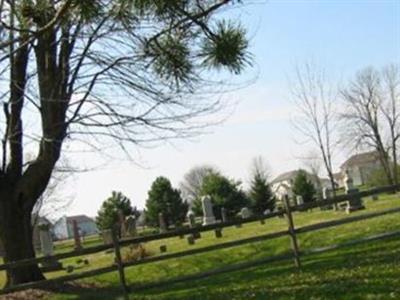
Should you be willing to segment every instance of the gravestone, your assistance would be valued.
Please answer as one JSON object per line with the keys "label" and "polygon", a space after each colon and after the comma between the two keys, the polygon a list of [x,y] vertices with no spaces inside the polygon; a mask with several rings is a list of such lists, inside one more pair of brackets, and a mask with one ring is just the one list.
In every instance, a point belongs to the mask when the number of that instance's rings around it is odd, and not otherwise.
{"label": "gravestone", "polygon": [[43,271],[47,271],[58,270],[62,268],[62,266],[60,262],[59,262],[55,259],[51,257],[54,253],[54,246],[52,236],[50,230],[50,224],[46,223],[42,223],[38,225],[39,233],[41,248],[42,253],[44,257],[48,257],[46,260],[41,263]]}
{"label": "gravestone", "polygon": [[160,232],[163,233],[167,232],[167,228],[165,220],[163,213],[160,212],[158,216],[159,220],[159,224]]}
{"label": "gravestone", "polygon": [[330,198],[331,196],[330,189],[326,187],[325,186],[322,190],[322,194],[323,200],[326,200]]}
{"label": "gravestone", "polygon": [[242,218],[242,219],[246,219],[251,217],[251,213],[249,209],[247,207],[243,207],[240,212],[240,214]]}
{"label": "gravestone", "polygon": [[304,204],[304,201],[302,196],[301,195],[297,195],[296,198],[296,204],[299,205],[299,206]]}
{"label": "gravestone", "polygon": [[348,171],[346,169],[346,172],[344,173],[346,173],[344,181],[345,186],[345,190],[346,194],[347,194],[353,190],[354,190],[354,185],[353,180],[350,176]]}
{"label": "gravestone", "polygon": [[129,216],[126,220],[126,235],[130,237],[135,237],[137,234],[136,218],[133,216]]}
{"label": "gravestone", "polygon": [[222,238],[222,228],[219,228],[215,229],[215,237],[218,238]]}
{"label": "gravestone", "polygon": [[[349,200],[348,200],[347,204],[346,211],[348,214],[354,211],[365,209],[365,207],[363,204],[361,197],[354,197]],[[358,189],[354,187],[353,183],[353,179],[349,176],[348,171],[346,171],[345,184],[345,188],[346,194],[350,195],[353,194],[357,193],[360,191]]]}
{"label": "gravestone", "polygon": [[41,251],[44,256],[49,256],[53,255],[54,249],[54,247],[49,224],[41,223],[43,224],[39,224],[39,235],[41,247]]}
{"label": "gravestone", "polygon": [[221,210],[221,218],[223,223],[227,222],[228,220],[227,215],[227,211],[225,207],[222,207]]}
{"label": "gravestone", "polygon": [[101,234],[103,241],[104,244],[107,245],[113,244],[112,230],[108,229],[101,231]]}
{"label": "gravestone", "polygon": [[[327,187],[324,187],[322,190],[322,200],[326,201],[327,200],[331,199],[333,195],[332,191],[333,190]],[[324,205],[326,206],[321,206],[321,208],[320,209],[324,211],[325,210],[329,210],[333,209],[333,205]]]}
{"label": "gravestone", "polygon": [[204,196],[202,198],[203,219],[203,225],[205,225],[214,224],[216,220],[213,212],[213,208],[210,196]]}
{"label": "gravestone", "polygon": [[124,213],[120,208],[118,211],[118,222],[120,229],[120,233],[121,237],[125,237],[127,234],[126,226],[126,222]]}
{"label": "gravestone", "polygon": [[75,246],[74,244],[74,249],[79,251],[80,250],[82,249],[81,240],[79,230],[78,224],[76,220],[73,220],[73,228],[74,240]]}
{"label": "gravestone", "polygon": [[161,245],[160,248],[160,252],[163,253],[167,252],[167,246],[165,245]]}
{"label": "gravestone", "polygon": [[191,228],[195,227],[196,223],[195,222],[195,216],[192,210],[189,210],[188,214],[187,212],[187,216],[190,229]]}

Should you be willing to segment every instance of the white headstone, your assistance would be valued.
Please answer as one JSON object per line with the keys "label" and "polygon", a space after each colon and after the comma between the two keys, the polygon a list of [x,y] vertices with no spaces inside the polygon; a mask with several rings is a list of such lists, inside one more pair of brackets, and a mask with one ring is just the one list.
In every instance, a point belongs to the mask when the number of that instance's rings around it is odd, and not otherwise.
{"label": "white headstone", "polygon": [[210,196],[203,196],[201,202],[202,200],[203,218],[203,225],[214,224],[216,220],[214,215],[213,208]]}
{"label": "white headstone", "polygon": [[353,179],[350,177],[349,172],[350,171],[346,170],[345,180],[344,181],[345,185],[345,189],[346,193],[347,193],[352,190],[354,189]]}
{"label": "white headstone", "polygon": [[240,214],[243,219],[247,219],[247,218],[251,217],[251,213],[249,209],[247,207],[243,207],[240,212]]}
{"label": "white headstone", "polygon": [[330,192],[328,188],[326,187],[325,186],[322,190],[322,196],[324,200],[328,199],[330,196]]}
{"label": "white headstone", "polygon": [[296,204],[299,205],[303,205],[304,203],[303,197],[301,195],[297,195],[296,198]]}

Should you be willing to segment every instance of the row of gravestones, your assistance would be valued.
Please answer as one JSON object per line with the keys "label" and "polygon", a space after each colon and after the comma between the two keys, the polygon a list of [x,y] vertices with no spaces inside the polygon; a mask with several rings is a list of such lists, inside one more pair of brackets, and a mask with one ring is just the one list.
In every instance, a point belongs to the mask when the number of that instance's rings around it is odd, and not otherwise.
{"label": "row of gravestones", "polygon": [[[363,200],[359,197],[354,197],[347,201],[346,203],[344,208],[343,208],[348,214],[355,211],[363,209],[365,209],[365,206],[363,204]],[[359,192],[359,189],[355,188],[353,183],[353,179],[349,176],[348,172],[346,170],[346,176],[344,181],[345,185],[345,193],[349,195],[351,194],[355,194]],[[326,187],[325,186],[322,190],[322,196],[323,200],[325,200],[330,199],[333,195],[333,194],[332,190]],[[296,205],[303,205],[304,203],[303,197],[300,195],[296,195],[295,199],[296,201]],[[377,200],[377,196],[373,196],[373,200]],[[331,206],[330,209],[332,209]]]}
{"label": "row of gravestones", "polygon": [[[53,240],[48,223],[43,223],[38,225],[39,233],[38,238],[40,245],[39,249],[44,256],[52,256],[54,252]],[[121,210],[119,212],[119,225],[122,238],[128,238],[135,237],[137,234],[136,220],[134,216],[125,217]],[[213,210],[213,205],[209,196],[202,197],[203,225],[215,224],[216,220]],[[345,209],[347,213],[350,213],[357,210],[364,209],[363,200],[359,197],[355,197],[348,201]],[[75,250],[82,250],[81,239],[79,233],[79,228],[76,221],[73,221],[73,228]],[[359,190],[355,188],[351,177],[346,172],[345,185],[345,190],[346,194],[356,194]],[[111,230],[106,230],[101,233],[105,244],[112,244],[112,235]],[[166,232],[167,230],[166,222],[162,213],[159,213],[159,223],[161,233]],[[244,219],[251,217],[251,212],[247,207],[243,207],[240,212],[240,216]],[[193,212],[189,211],[187,215],[190,227],[195,227],[195,217]],[[225,208],[221,208],[221,222],[227,222],[227,212]],[[323,192],[323,198],[326,199],[330,198],[332,194],[330,190],[324,187]],[[60,267],[58,262],[48,260],[47,266]],[[299,205],[305,204],[301,196],[296,196],[296,204]],[[4,250],[0,240],[0,256],[4,256]]]}
{"label": "row of gravestones", "polygon": [[[202,205],[203,215],[203,220],[202,224],[205,225],[213,224],[217,222],[214,214],[212,202],[210,196],[204,196],[201,201]],[[249,208],[245,207],[243,207],[240,211],[239,215],[242,219],[246,219],[251,217],[251,212]],[[226,208],[222,207],[221,210],[221,221],[224,223],[228,221],[227,212]],[[189,224],[192,228],[194,225],[194,213],[190,210],[188,213],[188,218]],[[269,211],[264,212],[268,214]]]}
{"label": "row of gravestones", "polygon": [[[44,257],[48,258],[40,264],[42,265],[42,270],[46,271],[50,271],[62,269],[62,264],[52,257],[54,253],[54,243],[52,234],[50,228],[51,224],[45,221],[41,221],[34,227],[33,234],[33,241],[34,247],[36,252],[41,252]],[[76,221],[73,222],[73,227],[75,246],[75,250],[79,250],[82,249],[81,242],[79,234],[79,229]],[[0,240],[0,256],[4,256],[4,250]]]}
{"label": "row of gravestones", "polygon": [[[134,216],[130,216],[126,217],[123,212],[120,209],[118,212],[118,224],[117,224],[120,230],[120,236],[122,239],[125,238],[132,238],[136,236],[137,234],[137,221],[135,217]],[[112,230],[110,229],[106,229],[101,232],[101,236],[105,245],[108,245],[113,243],[113,237]]]}

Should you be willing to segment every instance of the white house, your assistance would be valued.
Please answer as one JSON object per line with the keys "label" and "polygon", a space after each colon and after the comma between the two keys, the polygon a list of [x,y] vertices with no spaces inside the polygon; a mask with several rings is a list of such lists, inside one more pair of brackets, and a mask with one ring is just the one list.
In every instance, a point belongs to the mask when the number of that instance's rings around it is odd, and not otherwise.
{"label": "white house", "polygon": [[69,216],[71,217],[64,216],[59,219],[54,225],[53,230],[55,237],[60,240],[65,239],[73,238],[73,222],[76,221],[78,226],[79,231],[81,236],[86,236],[90,235],[97,234],[99,231],[95,222],[93,219],[85,215],[78,215],[76,216]]}
{"label": "white house", "polygon": [[378,153],[376,151],[372,151],[353,155],[343,163],[340,167],[340,173],[335,174],[335,178],[340,188],[344,186],[344,180],[346,172],[347,171],[349,175],[353,180],[353,184],[357,186],[361,185],[366,184],[369,178],[374,171],[381,168],[381,164]]}
{"label": "white house", "polygon": [[[289,197],[293,197],[292,187],[295,179],[298,174],[299,170],[289,171],[290,172],[283,173],[276,177],[271,183],[271,188],[273,192],[278,199],[282,199],[283,195],[288,195]],[[330,188],[330,183],[328,179],[320,178],[316,176],[305,171],[308,179],[314,184],[316,190],[320,190],[325,187]]]}

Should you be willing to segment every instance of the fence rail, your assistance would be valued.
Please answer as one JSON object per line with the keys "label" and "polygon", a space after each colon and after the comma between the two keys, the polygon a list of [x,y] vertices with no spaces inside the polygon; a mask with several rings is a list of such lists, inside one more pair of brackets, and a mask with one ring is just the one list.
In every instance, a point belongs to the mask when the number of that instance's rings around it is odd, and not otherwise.
{"label": "fence rail", "polygon": [[[276,256],[264,258],[253,262],[246,262],[228,266],[218,269],[181,277],[166,281],[152,283],[140,286],[133,286],[135,290],[162,285],[166,283],[191,280],[211,275],[237,270],[288,259],[294,259],[296,267],[301,268],[301,256],[309,255],[333,250],[338,248],[381,239],[400,237],[400,231],[385,233],[339,244],[315,249],[300,250],[297,241],[296,235],[360,221],[400,212],[400,207],[333,220],[295,228],[292,212],[327,206],[351,200],[357,197],[365,197],[388,192],[394,192],[400,190],[400,185],[376,188],[352,194],[340,195],[334,198],[295,206],[291,206],[286,197],[284,203],[286,209],[265,215],[243,219],[192,228],[182,228],[174,231],[158,234],[134,238],[118,241],[114,234],[113,244],[103,245],[62,253],[49,257],[42,257],[6,263],[0,266],[1,271],[44,262],[50,258],[58,260],[100,252],[113,249],[116,257],[116,264],[98,269],[36,282],[21,284],[0,290],[0,295],[32,288],[44,288],[69,281],[91,277],[111,272],[118,271],[124,295],[130,293],[125,278],[124,268],[129,267],[199,254],[227,248],[289,236],[291,240],[292,252]],[[220,243],[214,245],[146,258],[131,262],[122,262],[120,247],[168,238],[214,230],[241,224],[270,219],[279,216],[286,216],[289,229],[243,239]]]}

